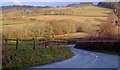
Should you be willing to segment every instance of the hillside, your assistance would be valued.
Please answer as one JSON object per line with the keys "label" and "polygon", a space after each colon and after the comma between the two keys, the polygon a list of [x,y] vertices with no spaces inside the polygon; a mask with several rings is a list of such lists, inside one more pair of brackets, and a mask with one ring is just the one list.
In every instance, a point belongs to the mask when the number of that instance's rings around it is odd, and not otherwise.
{"label": "hillside", "polygon": [[118,18],[120,24],[120,2],[118,2],[116,9],[116,14],[118,17]]}
{"label": "hillside", "polygon": [[100,2],[99,1],[98,6],[111,9],[115,9],[117,5],[117,2]]}
{"label": "hillside", "polygon": [[103,8],[101,8],[94,6],[80,6],[82,7],[71,8],[73,7],[68,7],[54,8],[45,8],[31,7],[13,7],[3,8],[2,12],[3,18],[3,19],[6,18],[14,18],[21,17],[19,18],[23,17],[28,16],[26,17],[33,16],[48,15],[76,15],[91,16],[105,16],[112,12],[111,10]]}
{"label": "hillside", "polygon": [[[108,15],[113,13],[112,10],[95,6],[87,5],[84,6],[76,7],[66,7],[52,8],[48,8],[30,7],[18,7],[20,6],[15,7],[11,7],[3,8],[2,17],[3,15],[3,31],[4,35],[10,38],[24,38],[41,37],[45,37],[49,35],[59,35],[73,33],[79,33],[79,38],[82,38],[80,36],[82,34],[87,35],[95,33],[98,28],[99,28],[98,25],[103,22],[107,20],[108,16]],[[73,36],[75,37],[73,38],[78,38],[77,36],[78,34],[76,36],[77,37]],[[83,35],[82,37],[84,37]]]}

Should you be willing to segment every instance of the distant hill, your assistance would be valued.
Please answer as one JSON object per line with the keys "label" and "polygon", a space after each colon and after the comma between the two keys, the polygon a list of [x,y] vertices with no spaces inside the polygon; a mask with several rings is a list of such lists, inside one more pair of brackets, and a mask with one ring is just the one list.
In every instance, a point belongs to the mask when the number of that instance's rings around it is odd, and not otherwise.
{"label": "distant hill", "polygon": [[99,1],[98,6],[111,9],[115,9],[117,5],[117,2],[100,2]]}
{"label": "distant hill", "polygon": [[2,6],[2,8],[52,8],[49,6],[37,6],[25,5],[13,5],[11,6]]}
{"label": "distant hill", "polygon": [[97,6],[102,7],[112,9],[113,9],[113,10],[116,15],[117,17],[118,15],[119,21],[120,23],[120,2],[101,2],[97,4],[99,5]]}
{"label": "distant hill", "polygon": [[91,2],[81,2],[80,5],[93,5],[93,3]]}
{"label": "distant hill", "polygon": [[75,4],[69,4],[65,7],[75,7],[84,6],[93,5],[93,3],[91,2],[82,2],[78,4],[74,3]]}

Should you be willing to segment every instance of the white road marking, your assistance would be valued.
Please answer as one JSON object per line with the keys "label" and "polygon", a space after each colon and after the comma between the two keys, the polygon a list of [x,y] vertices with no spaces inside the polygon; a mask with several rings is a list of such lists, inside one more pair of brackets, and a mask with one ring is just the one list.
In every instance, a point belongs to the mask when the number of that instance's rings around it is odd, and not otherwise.
{"label": "white road marking", "polygon": [[[92,62],[90,63],[93,63],[97,61],[98,60],[98,56],[93,53],[88,52],[84,51],[84,53],[89,53],[95,57],[95,60]],[[82,53],[83,53],[83,51],[75,49],[76,50]]]}
{"label": "white road marking", "polygon": [[95,56],[96,59],[91,63],[93,63],[97,61],[98,57],[98,56],[92,53],[90,54],[94,56]]}
{"label": "white road marking", "polygon": [[90,53],[93,55],[96,55],[92,53]]}

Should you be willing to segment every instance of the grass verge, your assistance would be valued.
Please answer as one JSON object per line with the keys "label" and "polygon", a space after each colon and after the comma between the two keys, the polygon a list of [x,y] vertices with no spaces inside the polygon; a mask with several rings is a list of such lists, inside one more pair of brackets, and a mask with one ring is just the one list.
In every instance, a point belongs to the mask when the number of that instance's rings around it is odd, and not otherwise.
{"label": "grass verge", "polygon": [[3,65],[5,69],[6,68],[11,68],[15,69],[20,68],[24,68],[38,65],[42,65],[52,63],[52,62],[64,60],[72,57],[73,55],[73,54],[70,49],[66,46],[61,46],[57,47],[53,47],[43,48],[32,50],[34,49],[23,49],[15,50],[15,48],[9,49],[9,53],[11,58],[9,62],[8,62]]}

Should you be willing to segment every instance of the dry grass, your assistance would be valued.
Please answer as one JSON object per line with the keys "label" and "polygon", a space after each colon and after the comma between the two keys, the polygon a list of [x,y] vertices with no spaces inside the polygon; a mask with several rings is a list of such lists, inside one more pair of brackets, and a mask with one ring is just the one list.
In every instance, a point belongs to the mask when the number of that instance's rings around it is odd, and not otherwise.
{"label": "dry grass", "polygon": [[[5,36],[10,37],[26,38],[33,37],[41,37],[49,35],[58,35],[72,33],[81,32],[80,34],[82,35],[81,33],[90,34],[94,33],[97,29],[97,25],[99,25],[102,21],[106,21],[108,13],[112,13],[111,10],[103,8],[101,8],[93,6],[87,6],[83,7],[78,7],[72,8],[74,7],[55,8],[40,8],[24,9],[24,8],[20,10],[14,8],[8,9],[4,9],[3,12],[4,23],[2,29],[3,27],[3,32]],[[68,36],[68,38],[75,38],[79,36],[80,35],[75,34],[75,35]],[[8,11],[10,12],[7,12]],[[45,15],[46,14],[48,15]],[[82,15],[84,16],[81,16]],[[93,17],[90,17],[91,16]]]}
{"label": "dry grass", "polygon": [[60,20],[71,19],[75,21],[77,21],[83,23],[87,20],[85,19],[87,19],[93,22],[94,23],[95,23],[99,22],[94,19],[97,18],[103,20],[107,19],[107,17],[91,17],[77,16],[72,16],[58,15],[48,15],[44,16],[34,16],[29,18],[34,18],[34,19],[46,21],[49,20]]}
{"label": "dry grass", "polygon": [[105,16],[112,12],[112,10],[98,7],[94,6],[86,6],[82,7],[70,7],[56,8],[23,8],[19,9],[13,8],[7,9],[3,9],[3,13],[2,11],[4,17],[9,17],[14,16],[18,17],[16,16],[34,16],[39,15],[37,16],[44,15],[79,15],[94,16]]}
{"label": "dry grass", "polygon": [[103,32],[104,32],[105,36],[109,37],[110,39],[110,37],[114,38],[118,38],[118,26],[113,25],[112,23],[106,23],[108,22],[104,23],[101,23],[100,27]]}
{"label": "dry grass", "polygon": [[[72,16],[59,16],[61,15],[57,16],[53,15],[54,16],[43,16],[37,17],[39,16],[33,17],[32,18],[36,19],[36,21],[32,21],[32,23],[27,23],[29,22],[21,24],[14,23],[14,25],[3,25],[3,31],[4,35],[11,38],[11,37],[14,38],[14,37],[17,38],[17,37],[20,38],[26,38],[43,36],[52,35],[57,35],[70,33],[81,32],[88,33],[92,33],[96,31],[97,27],[98,24],[99,26],[100,22],[101,21],[97,21],[96,18],[103,20],[108,19],[105,17],[92,17],[94,18],[88,17]],[[12,19],[11,22],[13,21]]]}
{"label": "dry grass", "polygon": [[[46,21],[42,22],[44,21],[41,22],[28,24],[23,24],[9,25],[4,25],[3,28],[3,33],[6,37],[11,38],[25,38],[38,37],[52,35],[57,35],[71,33],[75,33],[80,25],[80,23],[72,20],[54,20],[50,21]],[[18,26],[20,27],[17,27]]]}
{"label": "dry grass", "polygon": [[67,39],[75,39],[80,38],[84,38],[88,36],[88,34],[83,32],[78,32],[80,33],[71,33],[59,35],[54,35],[54,38]]}

